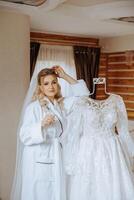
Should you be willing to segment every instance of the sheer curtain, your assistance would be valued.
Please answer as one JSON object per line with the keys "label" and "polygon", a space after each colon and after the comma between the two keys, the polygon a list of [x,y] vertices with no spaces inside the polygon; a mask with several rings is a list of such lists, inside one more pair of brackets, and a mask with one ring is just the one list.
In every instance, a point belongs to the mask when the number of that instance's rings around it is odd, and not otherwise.
{"label": "sheer curtain", "polygon": [[[37,60],[35,70],[38,69],[39,71],[44,68],[50,68],[54,65],[60,65],[65,71],[66,72],[73,77],[76,78],[76,71],[75,67],[73,51],[73,47],[69,46],[57,46],[41,44]],[[61,91],[63,96],[71,96],[71,92],[69,84],[65,81],[61,79],[59,79],[59,82],[61,86]],[[38,73],[37,71],[36,75]]]}

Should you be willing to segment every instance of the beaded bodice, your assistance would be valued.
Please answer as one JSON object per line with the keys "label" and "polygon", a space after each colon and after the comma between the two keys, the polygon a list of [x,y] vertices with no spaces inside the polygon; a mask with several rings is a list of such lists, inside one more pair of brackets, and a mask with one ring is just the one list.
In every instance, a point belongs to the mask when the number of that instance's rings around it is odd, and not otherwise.
{"label": "beaded bodice", "polygon": [[106,100],[94,100],[90,98],[86,99],[85,105],[78,108],[82,110],[81,111],[83,120],[83,135],[86,136],[107,136],[112,134],[115,132],[115,128],[117,120],[117,111],[115,99],[114,95],[111,94]]}

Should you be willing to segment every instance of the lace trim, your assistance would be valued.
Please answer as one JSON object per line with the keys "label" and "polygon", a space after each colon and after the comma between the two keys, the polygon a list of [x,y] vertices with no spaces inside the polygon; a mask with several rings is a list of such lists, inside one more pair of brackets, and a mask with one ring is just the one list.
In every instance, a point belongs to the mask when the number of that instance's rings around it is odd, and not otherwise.
{"label": "lace trim", "polygon": [[91,107],[92,108],[101,110],[102,109],[110,105],[112,104],[110,103],[112,103],[114,99],[113,98],[114,94],[111,94],[107,99],[103,100],[95,100],[89,97],[84,97],[80,100],[82,101],[76,102],[78,103],[74,106],[76,107],[77,105],[77,107],[81,106],[85,106],[86,105]]}

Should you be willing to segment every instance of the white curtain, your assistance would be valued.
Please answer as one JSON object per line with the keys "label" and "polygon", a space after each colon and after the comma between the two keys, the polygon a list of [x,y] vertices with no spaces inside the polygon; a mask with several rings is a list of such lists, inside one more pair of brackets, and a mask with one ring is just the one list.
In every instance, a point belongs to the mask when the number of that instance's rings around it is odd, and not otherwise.
{"label": "white curtain", "polygon": [[[76,78],[76,72],[75,68],[73,52],[73,48],[70,46],[57,46],[41,44],[37,61],[36,65],[35,70],[38,69],[39,71],[43,68],[50,68],[54,65],[60,65],[65,71],[66,72],[73,77]],[[71,93],[69,84],[65,81],[61,79],[59,79],[59,82],[61,86],[62,95],[65,96],[71,96]]]}

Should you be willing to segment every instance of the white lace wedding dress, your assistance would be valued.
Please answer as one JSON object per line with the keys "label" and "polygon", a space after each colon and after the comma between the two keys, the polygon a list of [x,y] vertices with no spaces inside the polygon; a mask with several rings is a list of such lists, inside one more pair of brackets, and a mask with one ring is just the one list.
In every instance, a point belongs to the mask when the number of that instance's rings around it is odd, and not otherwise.
{"label": "white lace wedding dress", "polygon": [[[68,186],[68,200],[134,200],[134,177],[132,172],[131,159],[130,159],[134,154],[134,144],[128,132],[127,121],[127,116],[125,107],[122,98],[118,95],[111,94],[106,100],[94,100],[90,98],[86,98],[75,105],[70,114],[69,119],[67,130],[67,138],[65,148],[65,166],[69,181]],[[68,127],[70,131],[68,135]],[[118,133],[117,136],[116,129]]]}

